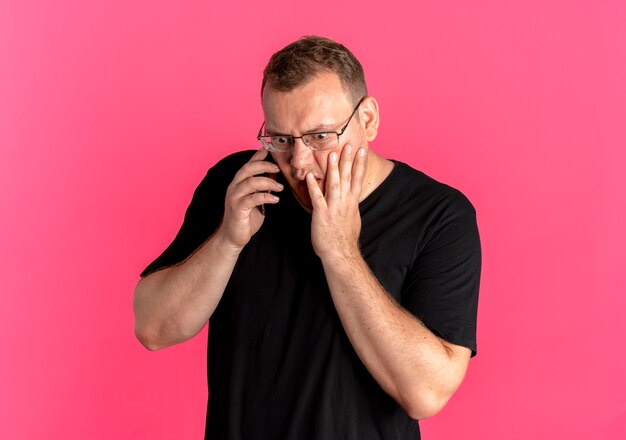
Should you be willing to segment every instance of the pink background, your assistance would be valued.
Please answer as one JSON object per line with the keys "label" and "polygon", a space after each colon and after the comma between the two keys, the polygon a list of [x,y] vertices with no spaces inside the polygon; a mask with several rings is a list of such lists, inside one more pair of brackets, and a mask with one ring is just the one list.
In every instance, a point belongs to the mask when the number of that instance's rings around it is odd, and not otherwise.
{"label": "pink background", "polygon": [[477,207],[484,252],[479,328],[479,355],[472,360],[466,381],[448,406],[435,418],[421,422],[425,439],[609,439],[626,438],[625,262],[626,160],[626,3],[621,1],[420,1],[390,2],[349,1],[285,2],[229,2],[29,1],[0,2],[0,351],[0,437],[4,439],[198,439],[202,436],[206,398],[206,331],[189,343],[151,354],[134,339],[131,300],[138,274],[174,238],[193,190],[211,164],[230,151],[257,147],[255,136],[262,119],[259,97],[261,71],[271,53],[301,35],[315,33],[335,38],[350,47],[364,64],[371,94],[379,99],[382,115],[381,133],[372,148],[461,189]]}

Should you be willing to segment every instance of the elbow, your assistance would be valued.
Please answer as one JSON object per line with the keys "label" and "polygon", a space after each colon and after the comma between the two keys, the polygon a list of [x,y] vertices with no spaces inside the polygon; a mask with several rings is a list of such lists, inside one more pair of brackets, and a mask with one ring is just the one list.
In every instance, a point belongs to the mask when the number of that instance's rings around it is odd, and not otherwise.
{"label": "elbow", "polygon": [[409,417],[416,420],[426,419],[432,417],[441,411],[445,407],[451,396],[451,394],[437,392],[433,390],[422,390],[419,392],[415,392],[410,396],[403,396],[400,400],[400,404]]}
{"label": "elbow", "polygon": [[156,351],[166,347],[166,345],[162,343],[158,337],[155,333],[143,328],[136,323],[134,332],[137,339],[144,347],[150,351]]}
{"label": "elbow", "polygon": [[446,405],[460,386],[464,378],[467,367],[467,361],[469,361],[469,349],[465,360],[456,364],[458,367],[452,369],[450,373],[434,379],[418,382],[414,382],[408,386],[402,387],[403,392],[399,393],[400,397],[398,401],[407,414],[412,418],[417,420],[432,417],[441,411]]}
{"label": "elbow", "polygon": [[150,351],[157,351],[183,342],[193,337],[198,332],[192,332],[187,328],[180,328],[180,326],[173,326],[172,323],[164,321],[154,322],[150,320],[144,321],[136,318],[134,332],[136,337],[143,346]]}
{"label": "elbow", "polygon": [[153,317],[154,313],[149,313],[149,308],[147,305],[145,291],[145,278],[142,278],[136,286],[133,298],[133,311],[135,319],[134,328],[134,334],[138,341],[147,349],[151,351],[155,351],[166,347],[167,345],[163,343],[163,339],[161,329]]}
{"label": "elbow", "polygon": [[133,302],[133,308],[135,319],[134,333],[139,342],[148,350],[155,351],[186,341],[196,335],[204,327],[196,324],[188,324],[194,321],[194,317],[188,314],[175,313],[174,308],[159,302],[157,298],[152,297],[148,292],[155,292],[143,278],[136,287]]}

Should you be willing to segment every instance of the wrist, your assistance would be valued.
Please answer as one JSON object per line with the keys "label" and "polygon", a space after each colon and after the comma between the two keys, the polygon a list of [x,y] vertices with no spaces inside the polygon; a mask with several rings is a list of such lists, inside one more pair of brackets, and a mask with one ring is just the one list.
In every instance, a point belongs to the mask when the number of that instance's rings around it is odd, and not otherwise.
{"label": "wrist", "polygon": [[211,240],[212,244],[216,247],[225,258],[231,257],[237,259],[244,246],[239,245],[229,240],[223,228],[223,225],[221,225],[212,237]]}
{"label": "wrist", "polygon": [[352,267],[362,261],[364,261],[358,246],[354,245],[355,246],[337,246],[336,248],[326,251],[319,256],[324,267],[339,268],[345,266]]}

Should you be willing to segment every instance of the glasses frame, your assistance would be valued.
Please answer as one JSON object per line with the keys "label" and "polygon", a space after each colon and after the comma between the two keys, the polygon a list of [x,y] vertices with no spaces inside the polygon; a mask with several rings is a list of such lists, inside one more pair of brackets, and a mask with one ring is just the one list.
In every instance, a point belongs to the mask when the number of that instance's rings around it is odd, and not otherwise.
{"label": "glasses frame", "polygon": [[[308,143],[304,138],[319,134],[336,134],[338,143],[339,143],[339,138],[346,130],[361,104],[367,96],[365,96],[360,99],[354,109],[344,126],[338,131],[323,131],[306,133],[301,136],[285,135],[272,136],[266,135],[262,135],[265,124],[265,120],[262,124],[257,136],[257,140],[260,140],[263,146],[270,152],[285,153],[292,151],[295,145],[296,139],[302,139],[303,144],[313,151],[326,151],[337,147],[328,148],[323,150],[318,149],[310,145],[310,140]],[[278,149],[265,139],[275,137],[286,137],[289,141],[287,150],[282,150]]]}

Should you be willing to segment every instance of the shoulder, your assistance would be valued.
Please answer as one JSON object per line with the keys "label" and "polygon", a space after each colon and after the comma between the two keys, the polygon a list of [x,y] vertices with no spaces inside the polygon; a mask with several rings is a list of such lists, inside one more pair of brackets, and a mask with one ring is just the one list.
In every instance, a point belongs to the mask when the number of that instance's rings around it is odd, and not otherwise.
{"label": "shoulder", "polygon": [[475,208],[466,196],[459,190],[449,185],[436,180],[424,173],[400,161],[395,161],[394,169],[390,175],[385,190],[385,197],[391,197],[399,205],[407,204],[420,207],[421,211],[428,211],[440,214],[436,216],[461,215],[476,215]]}
{"label": "shoulder", "polygon": [[404,163],[397,163],[399,173],[407,186],[405,190],[407,201],[411,209],[420,221],[420,239],[416,256],[425,251],[449,260],[457,258],[471,260],[474,268],[480,268],[480,242],[475,208],[468,198],[459,190],[447,184],[440,182],[420,171],[414,169]]}
{"label": "shoulder", "polygon": [[245,150],[243,151],[236,152],[224,157],[220,160],[208,170],[207,174],[210,174],[212,172],[231,172],[236,173],[251,157],[255,152],[254,150]]}
{"label": "shoulder", "polygon": [[210,167],[205,175],[195,189],[191,204],[189,209],[193,211],[198,204],[204,206],[207,200],[223,200],[228,187],[239,169],[247,162],[255,152],[251,150],[233,153],[223,158]]}
{"label": "shoulder", "polygon": [[210,167],[200,184],[199,189],[206,186],[224,185],[228,186],[237,172],[245,163],[249,161],[250,157],[254,154],[254,150],[246,150],[244,151],[237,152],[226,156]]}

